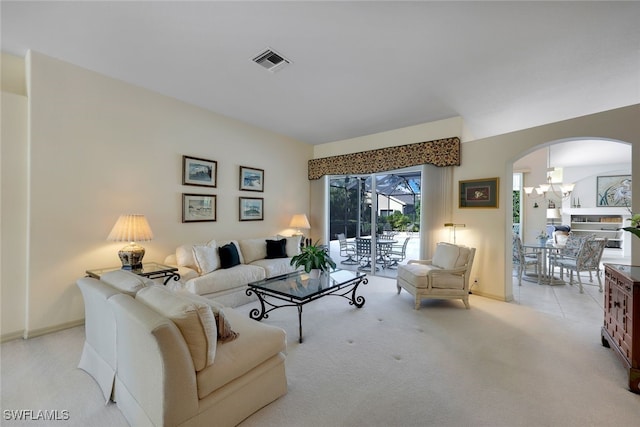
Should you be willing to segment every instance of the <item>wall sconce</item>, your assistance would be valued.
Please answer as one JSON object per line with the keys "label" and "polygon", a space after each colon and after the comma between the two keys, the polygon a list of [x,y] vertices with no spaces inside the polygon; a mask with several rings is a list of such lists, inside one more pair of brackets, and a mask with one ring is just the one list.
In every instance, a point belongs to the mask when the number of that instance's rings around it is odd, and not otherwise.
{"label": "wall sconce", "polygon": [[458,224],[450,223],[446,223],[445,222],[444,227],[451,227],[453,230],[453,235],[454,239],[453,243],[456,244],[456,228],[461,227],[466,227],[466,224]]}
{"label": "wall sconce", "polygon": [[149,241],[153,239],[153,234],[149,225],[144,215],[134,214],[129,214],[120,216],[106,239],[112,241],[126,241],[131,243],[123,248],[117,253],[122,263],[122,269],[129,270],[142,269],[142,260],[146,250],[141,246],[135,243],[137,241]]}

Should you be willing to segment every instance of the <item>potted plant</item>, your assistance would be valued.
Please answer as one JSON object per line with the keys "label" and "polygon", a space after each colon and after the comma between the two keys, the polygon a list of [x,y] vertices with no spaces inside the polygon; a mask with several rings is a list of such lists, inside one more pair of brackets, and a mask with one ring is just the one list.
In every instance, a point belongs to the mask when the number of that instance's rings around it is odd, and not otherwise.
{"label": "potted plant", "polygon": [[640,238],[640,214],[633,214],[631,218],[627,219],[631,222],[631,227],[624,227],[623,230],[628,231]]}
{"label": "potted plant", "polygon": [[[328,272],[330,267],[335,270],[336,265],[330,256],[326,248],[320,245],[316,242],[303,247],[300,253],[291,258],[290,265],[295,266],[297,268],[302,267],[306,273],[310,273],[312,277],[318,277],[321,272]],[[313,274],[311,270],[317,270],[313,272]]]}

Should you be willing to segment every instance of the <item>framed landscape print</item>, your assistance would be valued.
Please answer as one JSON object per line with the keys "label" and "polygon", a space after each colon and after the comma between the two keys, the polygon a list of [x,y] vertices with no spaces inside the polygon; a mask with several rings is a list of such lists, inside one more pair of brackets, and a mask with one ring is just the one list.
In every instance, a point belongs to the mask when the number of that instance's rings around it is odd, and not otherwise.
{"label": "framed landscape print", "polygon": [[459,181],[459,208],[498,208],[499,178],[491,178],[471,180]]}
{"label": "framed landscape print", "polygon": [[190,185],[212,187],[217,187],[217,163],[216,161],[186,156],[183,156],[183,185]]}
{"label": "framed landscape print", "polygon": [[240,166],[240,190],[263,192],[264,190],[264,170],[262,169]]}
{"label": "framed landscape print", "polygon": [[189,194],[182,194],[182,223],[195,222],[211,222],[216,221],[216,195]]}
{"label": "framed landscape print", "polygon": [[249,221],[264,220],[264,198],[239,197],[239,221]]}
{"label": "framed landscape print", "polygon": [[619,175],[615,176],[597,176],[597,207],[631,207],[632,183],[632,179],[631,175]]}

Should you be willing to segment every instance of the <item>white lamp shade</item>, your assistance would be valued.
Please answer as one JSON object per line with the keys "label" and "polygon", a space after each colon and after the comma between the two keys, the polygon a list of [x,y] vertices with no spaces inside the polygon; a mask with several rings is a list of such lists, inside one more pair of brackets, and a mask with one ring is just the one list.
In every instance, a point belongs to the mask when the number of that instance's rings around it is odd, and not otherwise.
{"label": "white lamp shade", "polygon": [[295,214],[292,218],[290,222],[289,227],[299,229],[311,229],[310,224],[307,218],[306,214]]}
{"label": "white lamp shade", "polygon": [[549,219],[557,219],[561,217],[560,214],[560,212],[558,208],[548,208],[546,211],[546,217]]}
{"label": "white lamp shade", "polygon": [[130,242],[143,241],[149,241],[153,239],[153,233],[144,215],[136,214],[128,214],[126,215],[121,215],[112,229],[107,238],[110,241],[126,241]]}

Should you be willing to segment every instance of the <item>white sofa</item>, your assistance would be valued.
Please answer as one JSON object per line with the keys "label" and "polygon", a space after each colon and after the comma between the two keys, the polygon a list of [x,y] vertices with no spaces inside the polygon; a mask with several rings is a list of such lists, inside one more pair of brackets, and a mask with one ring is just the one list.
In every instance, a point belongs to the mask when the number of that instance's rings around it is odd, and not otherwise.
{"label": "white sofa", "polygon": [[118,280],[107,282],[90,278],[78,279],[85,301],[86,323],[86,342],[79,366],[95,378],[106,397],[111,396],[131,426],[198,426],[202,425],[233,426],[287,392],[285,366],[286,336],[282,329],[257,322],[211,300],[188,293],[175,293],[163,286],[149,283],[129,272],[119,272],[121,277],[129,273],[129,286],[123,291]]}
{"label": "white sofa", "polygon": [[[246,296],[247,283],[292,272],[296,269],[290,265],[291,258],[300,252],[300,243],[301,236],[286,237],[282,236],[271,236],[267,237],[239,240],[233,240],[224,242],[212,240],[207,243],[195,244],[185,244],[178,247],[175,253],[168,256],[165,260],[165,264],[178,267],[181,281],[168,284],[173,290],[183,290],[215,300],[229,307],[235,307],[251,301],[256,296]],[[219,249],[229,244],[234,245],[238,253],[239,259],[239,264],[226,269],[224,263],[219,254]],[[278,249],[271,250],[279,245],[272,242],[278,242],[284,246],[284,253],[278,254]],[[280,255],[274,258],[269,255]]]}

